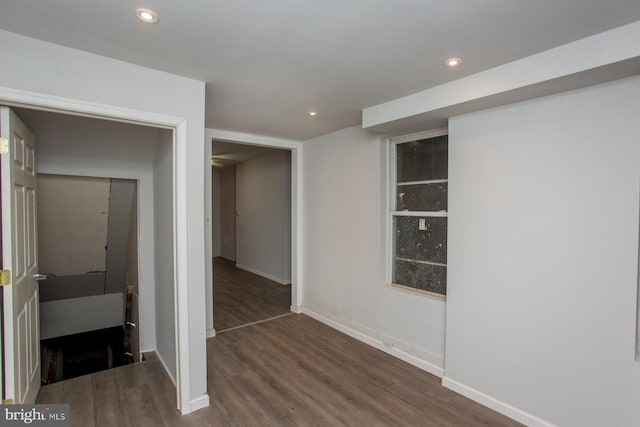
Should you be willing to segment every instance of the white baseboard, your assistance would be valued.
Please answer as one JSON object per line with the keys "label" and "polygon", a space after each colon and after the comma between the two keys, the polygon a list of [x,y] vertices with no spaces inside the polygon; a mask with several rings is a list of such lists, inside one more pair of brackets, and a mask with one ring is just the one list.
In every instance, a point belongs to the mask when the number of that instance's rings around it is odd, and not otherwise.
{"label": "white baseboard", "polygon": [[[341,332],[384,352],[400,359],[423,370],[439,377],[444,376],[443,362],[442,358],[419,349],[414,348],[407,344],[367,329],[363,327],[354,325],[349,325],[343,320],[333,318],[328,315],[320,313],[302,306],[302,313],[307,315]],[[359,330],[358,329],[366,330],[366,333]],[[418,353],[421,357],[417,356]]]}
{"label": "white baseboard", "polygon": [[189,408],[181,410],[181,414],[184,415],[194,412],[200,409],[208,407],[210,404],[210,400],[208,394],[203,395],[191,400]]}
{"label": "white baseboard", "polygon": [[153,351],[156,355],[164,368],[166,372],[175,386],[177,387],[177,383],[174,377],[171,372],[168,368],[166,363],[162,357],[157,351],[158,350],[153,350]]}
{"label": "white baseboard", "polygon": [[474,401],[530,427],[556,427],[555,425],[456,381],[444,376],[444,362],[443,358],[416,348],[383,335],[360,325],[354,325],[330,315],[322,313],[317,310],[305,307],[291,305],[291,311],[298,314],[303,313],[349,336],[432,374],[442,378],[442,385]]}
{"label": "white baseboard", "polygon": [[478,403],[528,426],[529,427],[557,427],[553,424],[548,422],[499,400],[477,390],[445,376],[442,380],[442,385]]}
{"label": "white baseboard", "polygon": [[214,328],[210,328],[212,329],[207,329],[206,334],[206,339],[211,338],[216,336],[216,332]]}
{"label": "white baseboard", "polygon": [[[183,415],[185,415],[195,411],[209,406],[210,402],[208,394],[203,395],[191,400],[190,404],[188,408],[181,408],[180,412]],[[166,363],[159,353],[155,350],[151,350],[154,352],[176,388],[177,388],[177,384],[175,379],[168,368]]]}
{"label": "white baseboard", "polygon": [[290,285],[292,280],[286,280],[258,270],[238,263],[236,262],[235,267],[249,272],[260,276],[284,285]]}

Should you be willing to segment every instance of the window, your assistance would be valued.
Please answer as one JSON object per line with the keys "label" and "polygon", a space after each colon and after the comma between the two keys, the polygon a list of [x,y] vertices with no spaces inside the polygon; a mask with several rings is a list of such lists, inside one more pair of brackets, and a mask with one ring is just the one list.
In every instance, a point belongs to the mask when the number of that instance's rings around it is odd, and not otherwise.
{"label": "window", "polygon": [[448,138],[446,129],[437,130],[390,139],[391,160],[390,213],[390,241],[392,245],[390,265],[391,283],[428,292],[442,296],[446,295],[447,239],[448,150]]}

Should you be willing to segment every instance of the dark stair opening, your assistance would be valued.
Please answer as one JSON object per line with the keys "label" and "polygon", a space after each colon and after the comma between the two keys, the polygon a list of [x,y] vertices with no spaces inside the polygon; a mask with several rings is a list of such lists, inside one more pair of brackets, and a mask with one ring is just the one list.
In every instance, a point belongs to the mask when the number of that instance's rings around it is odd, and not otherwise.
{"label": "dark stair opening", "polygon": [[124,334],[122,326],[43,340],[41,342],[42,380],[42,385],[46,385],[76,377],[124,365],[127,361],[124,352]]}

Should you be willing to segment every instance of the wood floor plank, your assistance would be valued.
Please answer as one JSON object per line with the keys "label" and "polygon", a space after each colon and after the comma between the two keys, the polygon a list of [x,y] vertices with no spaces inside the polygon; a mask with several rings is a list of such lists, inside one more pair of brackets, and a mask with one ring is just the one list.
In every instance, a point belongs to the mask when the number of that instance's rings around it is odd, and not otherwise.
{"label": "wood floor plank", "polygon": [[142,384],[135,386],[131,386],[123,390],[123,396],[124,408],[129,417],[131,425],[138,427],[169,427],[173,424],[166,424],[153,397],[154,391],[149,384]]}
{"label": "wood floor plank", "polygon": [[[222,411],[224,422],[234,426],[258,426],[261,420],[259,416],[254,412],[252,408],[245,403],[245,399],[250,398],[250,396],[245,396],[241,393],[236,385],[235,381],[229,380],[223,375],[213,375],[214,380],[209,380],[209,394],[214,412]],[[211,407],[206,410],[210,412]]]}
{"label": "wood floor plank", "polygon": [[93,398],[92,382],[90,377],[86,376],[77,377],[61,383],[62,399],[61,403],[78,402],[76,405],[70,406],[70,415],[73,426],[79,426],[90,427],[95,425],[95,418],[94,409],[92,404]]}
{"label": "wood floor plank", "polygon": [[219,341],[211,339],[207,341],[208,367],[208,371],[210,375],[214,373],[216,369],[220,370],[224,375],[231,378],[244,372],[246,372],[247,369],[238,358],[238,357],[231,352]]}
{"label": "wood floor plank", "polygon": [[38,404],[43,403],[60,404],[65,403],[62,398],[62,384],[58,383],[53,384],[41,387],[40,391],[37,397],[36,402]]}
{"label": "wood floor plank", "polygon": [[[409,368],[407,372],[393,368],[397,359],[391,357],[386,354],[359,343],[351,343],[352,352],[335,352],[334,345],[328,344],[312,345],[316,352],[321,348],[330,366],[339,366],[343,369],[340,374],[342,381],[350,383],[353,389],[362,390],[368,390],[376,394],[376,400],[387,399],[393,400],[400,399],[417,409],[421,410],[434,406],[429,409],[433,412],[439,412],[442,419],[456,416],[448,414],[426,397],[432,388],[442,389],[439,380],[434,376],[425,373],[403,362]],[[323,334],[315,334],[315,338],[322,338]],[[388,396],[389,390],[393,390],[393,396]],[[344,337],[336,337],[339,341]],[[444,420],[439,420],[441,426]],[[264,325],[265,329],[271,325]],[[414,391],[420,390],[419,394]]]}
{"label": "wood floor plank", "polygon": [[[317,390],[321,387],[311,383],[311,378],[301,379],[300,372],[287,365],[285,359],[276,354],[271,354],[267,350],[257,357],[250,344],[249,347],[240,351],[234,351],[237,356],[243,360],[243,364],[250,367],[245,371],[245,375],[250,375],[252,380],[258,378],[268,386],[271,395],[276,397],[276,403],[287,411],[297,414],[293,417],[307,426],[325,420],[324,425],[340,425],[339,418],[331,411],[323,411],[323,405],[326,409],[327,400],[317,399],[318,396],[312,396],[307,393],[306,389],[313,389]],[[214,375],[213,382],[214,390],[218,382]],[[307,385],[305,390],[300,387],[301,383]],[[228,381],[234,381],[235,377],[228,377]],[[348,409],[345,405],[344,409]]]}
{"label": "wood floor plank", "polygon": [[[93,403],[94,421],[97,426],[134,426],[130,421],[130,414],[127,413],[122,390],[119,384],[117,372],[118,368],[100,372],[86,376],[91,378],[91,388],[93,399]],[[74,406],[81,406],[77,402]]]}
{"label": "wood floor plank", "polygon": [[[347,420],[344,424],[351,425],[355,423],[366,424],[377,421],[387,424],[395,422],[399,419],[403,419],[410,425],[412,421],[408,416],[403,405],[395,407],[395,412],[389,410],[387,406],[379,404],[380,399],[388,398],[394,401],[398,398],[388,395],[383,389],[373,390],[369,387],[363,387],[367,381],[363,381],[359,384],[354,384],[354,379],[347,375],[348,368],[345,364],[328,362],[318,357],[313,351],[308,352],[305,347],[298,348],[290,347],[279,353],[273,353],[269,347],[278,345],[278,340],[268,340],[256,331],[264,328],[268,325],[263,323],[262,327],[243,330],[242,348],[236,350],[241,357],[255,358],[255,354],[260,354],[255,361],[247,360],[247,364],[256,363],[255,371],[274,372],[290,377],[301,376],[300,386],[304,385],[309,390],[321,390],[322,394],[317,396],[318,400],[328,403],[327,413],[344,413],[352,415],[352,419]],[[256,350],[252,345],[262,340],[263,349]],[[254,342],[249,344],[250,351],[243,355],[248,348],[244,346],[250,341]],[[287,360],[293,354],[297,354],[295,360]],[[277,365],[281,363],[285,364],[281,370]],[[331,398],[335,396],[339,397],[338,402]],[[260,360],[264,364],[261,369],[259,364]],[[431,425],[427,423],[419,421],[423,425]]]}
{"label": "wood floor plank", "polygon": [[236,268],[234,262],[217,256],[213,261],[214,324],[214,328],[219,332],[239,326],[267,319],[290,312],[291,298],[291,286],[281,284],[249,272]]}
{"label": "wood floor plank", "polygon": [[207,379],[211,406],[182,417],[176,409],[176,389],[159,359],[152,354],[143,362],[43,387],[37,401],[44,403],[70,403],[72,411],[72,426],[177,426],[194,427],[217,426],[241,427],[252,426],[393,426],[447,427],[470,426],[513,427],[519,424],[441,386],[440,379],[349,337],[304,315],[293,315],[230,331],[207,340]]}

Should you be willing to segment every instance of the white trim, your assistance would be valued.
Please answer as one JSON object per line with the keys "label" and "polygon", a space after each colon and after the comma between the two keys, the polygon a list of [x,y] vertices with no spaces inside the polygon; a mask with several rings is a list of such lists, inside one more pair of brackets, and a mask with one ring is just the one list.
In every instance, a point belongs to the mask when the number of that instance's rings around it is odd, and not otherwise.
{"label": "white trim", "polygon": [[288,312],[283,314],[278,315],[265,319],[236,326],[225,329],[218,332],[220,334],[239,329],[250,326],[256,325],[274,320],[292,315],[295,313]]}
{"label": "white trim", "polygon": [[393,216],[416,217],[448,217],[448,211],[392,211],[389,213]]}
{"label": "white trim", "polygon": [[210,328],[206,330],[206,337],[207,339],[212,338],[216,336],[216,330],[214,328]]}
{"label": "white trim", "polygon": [[257,275],[268,279],[276,282],[283,285],[288,285],[292,282],[272,275],[250,267],[237,263],[235,265],[236,268],[244,270]]}
{"label": "white trim", "polygon": [[[640,216],[639,214],[638,223],[639,226],[638,231],[638,249],[637,272],[637,287],[636,291],[637,295],[636,308],[636,345],[635,360],[640,363]],[[638,199],[640,205],[640,196]]]}
{"label": "white trim", "polygon": [[[301,312],[355,339],[371,346],[427,372],[440,377],[444,376],[444,361],[442,357],[426,351],[418,349],[412,346],[363,327],[354,325],[347,325],[344,320],[339,320],[332,316],[325,314],[303,307]],[[366,333],[360,331],[354,328],[366,330]]]}
{"label": "white trim", "polygon": [[154,349],[155,350],[151,350],[157,355],[158,359],[174,385],[177,389],[177,384],[176,380],[169,369],[166,363],[160,354]]}
{"label": "white trim", "polygon": [[[397,183],[397,145],[405,143],[443,136],[449,133],[448,127],[441,127],[439,128],[388,138],[386,140],[386,194],[385,235],[386,239],[384,247],[386,257],[385,262],[386,269],[385,274],[385,286],[391,287],[395,286],[410,287],[402,284],[393,284],[394,258],[400,260],[395,255],[394,217],[417,217],[448,218],[448,211],[396,211],[397,191],[397,187],[404,185],[429,184],[440,183],[448,183],[448,177],[445,179],[425,180]],[[424,264],[437,265],[446,267],[446,264],[435,263],[424,261],[416,261]],[[428,290],[424,293],[432,294]],[[442,299],[446,302],[446,297]]]}
{"label": "white trim", "polygon": [[[210,163],[212,148],[212,144],[207,142],[205,135],[204,146],[205,153],[203,158],[205,175],[204,178],[205,182],[204,189],[206,195],[204,204],[205,214],[204,235],[210,237],[205,240],[205,284],[212,284],[210,285],[205,285],[205,309],[206,327],[207,331],[214,328],[213,305],[213,262],[209,261],[213,259],[213,242],[212,238],[213,232],[212,225],[213,211],[211,195],[212,195],[212,168]],[[208,331],[207,338],[209,338]]]}
{"label": "white trim", "polygon": [[156,352],[156,348],[154,347],[148,347],[142,348],[141,346],[140,351],[140,353],[141,355],[145,353],[154,352]]}
{"label": "white trim", "polygon": [[208,394],[204,394],[190,401],[190,406],[188,411],[182,411],[183,416],[184,415],[190,413],[209,406],[210,404],[210,400]]}
{"label": "white trim", "polygon": [[418,185],[429,184],[448,183],[448,179],[435,179],[431,180],[410,181],[406,182],[396,182],[396,185],[399,186]]}
{"label": "white trim", "polygon": [[293,313],[297,314],[301,314],[303,309],[302,306],[295,305],[291,305],[290,307],[290,311]]}
{"label": "white trim", "polygon": [[394,202],[397,196],[395,182],[396,168],[395,162],[396,162],[395,146],[387,139],[383,144],[383,152],[385,164],[384,190],[386,196],[384,202],[384,210],[383,222],[385,239],[384,244],[384,264],[386,268],[385,273],[385,283],[388,284],[393,281],[393,256],[395,252],[395,241],[393,231],[393,216],[388,214],[395,208]]}
{"label": "white trim", "polygon": [[[400,261],[417,263],[418,264],[432,265],[434,266],[447,267],[447,264],[421,260],[404,258],[400,257],[395,257],[395,260]],[[400,284],[399,284],[395,284],[397,285],[404,286]]]}
{"label": "white trim", "polygon": [[124,108],[116,106],[14,89],[0,86],[0,101],[4,104],[92,117],[104,118],[153,126],[174,129],[173,152],[175,165],[174,172],[174,220],[176,224],[174,231],[174,261],[176,265],[176,279],[173,284],[176,291],[176,311],[175,316],[176,328],[177,380],[176,384],[179,407],[190,405],[189,325],[187,300],[188,290],[187,272],[188,268],[186,248],[187,248],[187,217],[186,196],[189,190],[186,181],[186,164],[187,130],[186,118]]}
{"label": "white trim", "polygon": [[303,142],[287,139],[270,137],[259,135],[238,132],[207,128],[205,131],[205,136],[209,141],[213,139],[219,141],[239,143],[260,146],[266,146],[275,148],[294,149],[301,148]]}
{"label": "white trim", "polygon": [[173,128],[185,119],[179,117],[151,112],[147,112],[75,99],[31,92],[0,86],[0,98],[4,105],[36,109],[66,114],[71,114],[85,117],[108,118],[114,121],[119,121],[169,129]]}
{"label": "white trim", "polygon": [[292,162],[291,189],[291,272],[291,304],[294,306],[302,306],[303,285],[302,281],[303,275],[303,263],[302,258],[303,236],[303,148],[301,144],[300,147],[292,150],[291,155]]}
{"label": "white trim", "polygon": [[387,139],[386,143],[387,151],[387,186],[386,190],[387,196],[385,213],[386,237],[387,239],[385,243],[386,253],[386,264],[387,268],[386,277],[386,284],[392,283],[394,274],[394,265],[395,247],[394,222],[393,213],[396,209],[397,197],[397,158],[396,145]]}
{"label": "white trim", "polygon": [[187,411],[190,404],[190,359],[189,355],[188,288],[184,286],[177,286],[178,283],[188,283],[188,258],[187,249],[188,245],[187,238],[188,221],[187,208],[187,191],[178,191],[189,186],[186,184],[187,168],[186,161],[182,160],[187,158],[187,144],[177,144],[178,140],[187,141],[187,125],[185,120],[176,126],[173,139],[174,191],[173,197],[174,201],[173,207],[174,211],[174,233],[176,237],[174,257],[174,284],[174,301],[176,316],[175,334],[176,338],[176,351],[177,401],[178,407],[181,411]]}
{"label": "white trim", "polygon": [[446,303],[446,296],[442,294],[439,294],[421,289],[411,287],[404,285],[394,283],[390,283],[385,285],[385,289],[413,294],[444,302]]}
{"label": "white trim", "polygon": [[445,376],[442,380],[442,385],[447,388],[456,392],[480,404],[526,425],[530,427],[556,427],[555,425],[497,399]]}
{"label": "white trim", "polygon": [[448,134],[448,130],[447,126],[442,128],[438,128],[425,131],[418,132],[389,138],[388,140],[390,143],[395,145],[410,142],[416,141],[424,139],[432,138]]}

